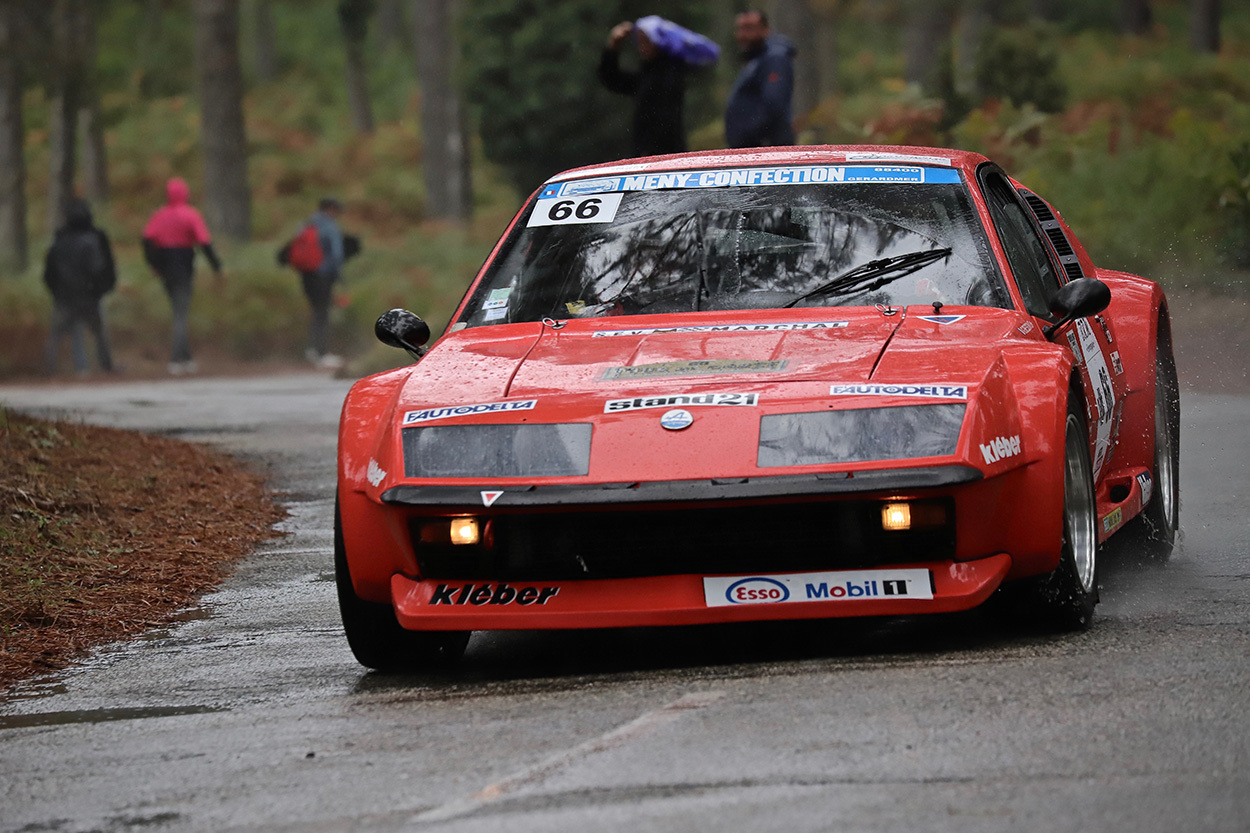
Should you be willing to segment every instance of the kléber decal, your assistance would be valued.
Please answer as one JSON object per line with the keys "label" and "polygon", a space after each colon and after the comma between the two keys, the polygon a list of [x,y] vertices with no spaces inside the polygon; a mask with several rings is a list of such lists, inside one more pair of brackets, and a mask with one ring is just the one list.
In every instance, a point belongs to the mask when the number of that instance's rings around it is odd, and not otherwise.
{"label": "kl\u00e9ber decal", "polygon": [[1007,458],[1019,455],[1022,450],[1022,443],[1018,434],[1010,437],[998,437],[990,440],[988,444],[980,444],[979,447],[986,464],[992,464]]}

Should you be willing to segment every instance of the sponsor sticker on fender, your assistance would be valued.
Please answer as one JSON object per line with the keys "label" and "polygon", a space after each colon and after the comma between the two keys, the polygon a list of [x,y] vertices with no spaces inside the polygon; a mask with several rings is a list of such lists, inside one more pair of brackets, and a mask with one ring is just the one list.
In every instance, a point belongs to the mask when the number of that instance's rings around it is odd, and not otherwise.
{"label": "sponsor sticker on fender", "polygon": [[402,424],[406,426],[418,423],[441,419],[472,415],[484,413],[503,412],[533,409],[536,405],[537,400],[520,400],[521,401],[485,403],[466,405],[440,407],[406,412]]}
{"label": "sponsor sticker on fender", "polygon": [[1018,434],[1010,437],[998,437],[993,439],[987,444],[980,444],[979,447],[986,464],[992,464],[1004,459],[1019,455],[1022,450],[1022,443]]}
{"label": "sponsor sticker on fender", "polygon": [[1121,508],[1118,507],[1102,519],[1102,523],[1104,534],[1109,533],[1116,529],[1122,524],[1123,518],[1123,513]]}
{"label": "sponsor sticker on fender", "polygon": [[968,395],[968,385],[932,383],[851,384],[833,383],[830,389],[830,396],[855,395],[900,396],[966,400]]}
{"label": "sponsor sticker on fender", "polygon": [[1144,472],[1136,474],[1136,479],[1141,491],[1141,504],[1144,508],[1150,502],[1153,492],[1153,482],[1151,474]]}
{"label": "sponsor sticker on fender", "polygon": [[703,577],[705,604],[709,607],[740,605],[818,602],[849,602],[869,600],[933,599],[929,570],[919,569],[882,569],[878,570],[842,571],[745,576]]}

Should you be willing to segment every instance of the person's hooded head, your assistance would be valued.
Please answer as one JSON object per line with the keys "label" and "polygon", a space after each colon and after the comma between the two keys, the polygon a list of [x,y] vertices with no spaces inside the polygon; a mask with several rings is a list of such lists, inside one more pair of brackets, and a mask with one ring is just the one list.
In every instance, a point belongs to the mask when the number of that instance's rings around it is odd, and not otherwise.
{"label": "person's hooded head", "polygon": [[74,199],[67,208],[65,227],[75,231],[91,229],[93,225],[93,217],[88,203],[80,199]]}
{"label": "person's hooded head", "polygon": [[719,46],[710,39],[657,15],[651,15],[636,20],[634,29],[639,55],[645,62],[661,55],[692,65],[701,66],[715,63],[719,55]]}
{"label": "person's hooded head", "polygon": [[189,203],[190,191],[189,186],[185,180],[179,177],[175,177],[168,180],[166,184],[166,191],[167,201],[169,205],[180,205]]}

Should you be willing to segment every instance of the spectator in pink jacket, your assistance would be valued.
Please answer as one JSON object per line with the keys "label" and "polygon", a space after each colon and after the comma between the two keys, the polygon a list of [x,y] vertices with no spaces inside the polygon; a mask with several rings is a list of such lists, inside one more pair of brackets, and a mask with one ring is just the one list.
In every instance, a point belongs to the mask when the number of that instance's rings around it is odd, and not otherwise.
{"label": "spectator in pink jacket", "polygon": [[145,259],[161,279],[170,300],[173,313],[173,342],[169,372],[175,375],[195,372],[196,367],[190,351],[188,321],[192,289],[195,249],[200,248],[216,274],[221,276],[221,263],[211,245],[211,236],[202,216],[189,202],[189,187],[182,178],[172,178],[166,183],[167,203],[153,214],[142,233]]}

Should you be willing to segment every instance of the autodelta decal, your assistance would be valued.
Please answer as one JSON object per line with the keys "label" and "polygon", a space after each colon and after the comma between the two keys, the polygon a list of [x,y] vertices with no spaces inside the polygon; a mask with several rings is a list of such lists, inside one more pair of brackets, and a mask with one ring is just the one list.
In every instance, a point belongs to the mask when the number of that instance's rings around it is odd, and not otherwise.
{"label": "autodelta decal", "polygon": [[869,384],[853,383],[833,383],[830,388],[830,396],[855,395],[900,396],[967,400],[969,385],[963,384],[929,383],[890,383],[886,384],[876,383]]}
{"label": "autodelta decal", "polygon": [[707,375],[737,373],[767,373],[783,371],[788,364],[788,360],[741,360],[713,359],[664,362],[607,368],[601,378],[605,380]]}
{"label": "autodelta decal", "polygon": [[848,321],[826,321],[824,322],[786,322],[751,324],[734,324],[645,328],[618,330],[601,330],[593,333],[592,338],[648,335],[667,333],[726,332],[761,332],[839,329],[848,327]]}
{"label": "autodelta decal", "polygon": [[[645,173],[550,183],[542,188],[538,196],[539,201],[638,191],[780,185],[866,183],[959,184],[961,180],[959,171],[908,165],[878,165],[783,166]],[[535,213],[543,209],[536,206]]]}
{"label": "autodelta decal", "polygon": [[439,407],[406,412],[402,423],[404,426],[441,419],[487,413],[532,410],[536,405],[537,399],[504,402],[482,403],[477,404]]}
{"label": "autodelta decal", "polygon": [[387,476],[387,472],[381,469],[379,465],[375,460],[371,458],[367,467],[366,478],[370,484],[376,488]]}
{"label": "autodelta decal", "polygon": [[553,585],[544,586],[528,585],[513,586],[503,582],[493,585],[489,583],[479,584],[468,583],[463,585],[441,583],[436,586],[428,603],[432,606],[473,605],[508,606],[512,605],[527,606],[535,605],[544,606],[559,593],[561,587]]}
{"label": "autodelta decal", "polygon": [[980,444],[979,447],[986,464],[992,464],[1020,454],[1022,450],[1022,442],[1018,434],[1008,437],[998,437],[990,440],[988,444]]}
{"label": "autodelta decal", "polygon": [[916,317],[920,320],[945,325],[955,323],[967,317],[966,315],[924,315]]}
{"label": "autodelta decal", "polygon": [[722,392],[720,393],[684,393],[642,396],[633,398],[609,400],[605,402],[604,413],[616,413],[633,410],[657,408],[700,406],[753,406],[759,403],[759,395],[754,393]]}
{"label": "autodelta decal", "polygon": [[920,569],[881,569],[875,570],[815,572],[807,573],[704,577],[703,581],[706,607],[716,607],[738,605],[822,602],[849,602],[871,600],[933,599],[933,590],[929,571]]}

